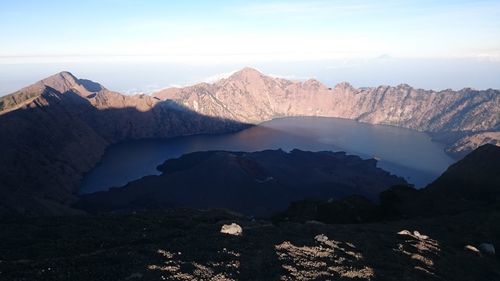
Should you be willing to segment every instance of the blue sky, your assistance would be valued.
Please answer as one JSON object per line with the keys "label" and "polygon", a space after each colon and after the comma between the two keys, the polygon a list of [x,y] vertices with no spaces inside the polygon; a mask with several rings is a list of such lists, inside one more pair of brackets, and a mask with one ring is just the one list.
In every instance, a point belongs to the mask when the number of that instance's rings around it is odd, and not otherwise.
{"label": "blue sky", "polygon": [[364,0],[342,1],[303,0],[295,1],[142,1],[138,0],[42,1],[0,1],[0,56],[11,61],[34,61],[49,57],[71,57],[75,60],[97,56],[111,60],[124,59],[147,61],[152,56],[167,61],[218,61],[234,62],[239,61],[302,60],[375,57],[383,55],[408,58],[462,58],[477,57],[500,60],[500,1],[450,1],[432,1],[428,0],[412,1],[368,1]]}
{"label": "blue sky", "polygon": [[266,73],[293,79],[316,78],[331,86],[342,81],[349,81],[355,86],[395,85],[402,83],[429,89],[500,88],[500,0],[417,0],[401,1],[334,0],[202,1],[104,0],[73,1],[37,0],[0,0],[0,96],[9,93],[59,71],[68,70],[80,77],[98,81],[112,89],[126,93],[149,92],[162,87],[191,84],[237,70],[245,66],[255,67]]}

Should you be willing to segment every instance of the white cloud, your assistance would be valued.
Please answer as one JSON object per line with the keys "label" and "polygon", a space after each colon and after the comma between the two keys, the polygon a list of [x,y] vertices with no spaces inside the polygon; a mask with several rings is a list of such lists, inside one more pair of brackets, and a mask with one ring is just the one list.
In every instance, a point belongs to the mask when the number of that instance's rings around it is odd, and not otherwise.
{"label": "white cloud", "polygon": [[493,61],[500,61],[500,50],[496,50],[498,51],[480,52],[472,53],[470,56],[470,57],[475,58]]}
{"label": "white cloud", "polygon": [[204,78],[206,79],[201,80],[206,83],[213,83],[218,81],[222,79],[228,78],[229,77],[236,72],[237,72],[237,70],[233,70],[235,71],[232,71],[221,73]]}

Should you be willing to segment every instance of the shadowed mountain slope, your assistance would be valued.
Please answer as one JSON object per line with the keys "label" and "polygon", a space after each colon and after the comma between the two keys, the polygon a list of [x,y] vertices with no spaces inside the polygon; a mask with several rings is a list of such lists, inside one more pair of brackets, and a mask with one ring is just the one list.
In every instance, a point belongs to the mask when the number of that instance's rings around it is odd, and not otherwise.
{"label": "shadowed mountain slope", "polygon": [[86,80],[79,80],[69,73],[62,72],[1,99],[2,109],[0,113],[0,175],[0,214],[23,214],[32,215],[74,213],[66,207],[77,198],[74,195],[79,187],[80,178],[99,161],[107,146],[115,142],[132,139],[170,137],[203,133],[222,133],[241,129],[246,126],[237,122],[201,115],[172,102],[164,102],[145,95],[125,96],[108,90],[99,84]]}
{"label": "shadowed mountain slope", "polygon": [[459,161],[452,165],[439,177],[425,188],[419,190],[407,185],[396,185],[380,193],[380,203],[376,204],[361,196],[351,196],[337,200],[304,200],[295,202],[284,212],[274,217],[279,220],[285,218],[296,221],[316,220],[327,223],[360,223],[373,222],[387,219],[391,220],[405,218],[433,217],[441,215],[452,215],[468,211],[500,210],[500,147],[488,144],[478,148]]}
{"label": "shadowed mountain slope", "polygon": [[500,147],[491,144],[487,144],[478,148],[456,163],[452,165],[437,179],[426,188],[429,192],[441,193],[447,196],[457,196],[466,199],[476,199],[486,201],[500,201]]}
{"label": "shadowed mountain slope", "polygon": [[456,163],[450,166],[443,174],[425,188],[419,191],[406,187],[396,187],[382,193],[381,201],[391,214],[399,214],[407,217],[428,216],[434,216],[438,214],[453,214],[474,209],[484,209],[493,208],[500,209],[500,147],[493,145],[487,144],[478,148]]}

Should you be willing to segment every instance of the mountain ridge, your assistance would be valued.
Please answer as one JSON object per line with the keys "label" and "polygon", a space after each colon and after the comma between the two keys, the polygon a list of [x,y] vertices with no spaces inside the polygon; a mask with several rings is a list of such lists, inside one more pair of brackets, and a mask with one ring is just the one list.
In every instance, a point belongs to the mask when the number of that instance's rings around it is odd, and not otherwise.
{"label": "mountain ridge", "polygon": [[0,160],[0,217],[7,215],[38,215],[71,214],[76,212],[68,207],[75,200],[81,178],[100,160],[106,148],[116,142],[134,139],[171,137],[204,133],[221,133],[239,130],[247,125],[228,120],[203,116],[172,102],[166,102],[144,95],[126,96],[108,90],[100,84],[88,80],[78,79],[67,72],[61,72],[0,99]]}
{"label": "mountain ridge", "polygon": [[368,123],[390,125],[428,132],[443,140],[442,134],[446,132],[447,152],[463,155],[482,144],[489,143],[500,144],[500,138],[494,133],[500,130],[500,91],[491,89],[479,91],[467,88],[457,91],[448,90],[436,91],[413,88],[405,83],[395,86],[386,86],[355,88],[347,82],[341,82],[331,89],[315,79],[303,81],[295,81],[267,76],[254,69],[246,68],[211,84],[201,83],[181,88],[170,88],[153,93],[152,96],[162,100],[171,99],[204,115],[230,118],[243,122],[257,124],[274,118],[292,116],[316,116],[345,118]]}

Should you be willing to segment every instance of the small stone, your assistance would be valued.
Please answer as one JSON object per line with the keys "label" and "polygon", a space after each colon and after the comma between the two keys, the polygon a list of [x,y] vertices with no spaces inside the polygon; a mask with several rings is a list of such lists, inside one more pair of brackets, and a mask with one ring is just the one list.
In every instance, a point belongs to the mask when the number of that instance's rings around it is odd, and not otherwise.
{"label": "small stone", "polygon": [[241,227],[237,224],[235,223],[233,223],[229,225],[224,224],[221,228],[220,232],[226,234],[238,236],[241,236],[243,231]]}
{"label": "small stone", "polygon": [[402,230],[397,233],[398,235],[407,236],[412,236],[412,233],[410,231],[406,230]]}
{"label": "small stone", "polygon": [[479,251],[485,255],[494,256],[496,252],[495,253],[495,248],[493,244],[487,243],[483,243],[479,245]]}
{"label": "small stone", "polygon": [[416,237],[421,240],[425,240],[429,238],[427,235],[420,234],[420,232],[419,231],[415,231],[414,230],[413,235]]}
{"label": "small stone", "polygon": [[316,235],[314,238],[317,242],[324,243],[328,241],[328,237],[327,236],[323,234],[318,234],[320,235]]}
{"label": "small stone", "polygon": [[479,256],[481,255],[480,251],[475,247],[471,245],[466,245],[464,248],[464,250],[468,251],[475,254]]}

